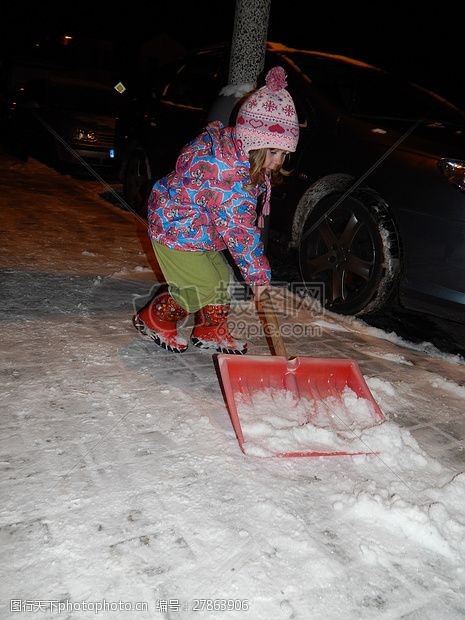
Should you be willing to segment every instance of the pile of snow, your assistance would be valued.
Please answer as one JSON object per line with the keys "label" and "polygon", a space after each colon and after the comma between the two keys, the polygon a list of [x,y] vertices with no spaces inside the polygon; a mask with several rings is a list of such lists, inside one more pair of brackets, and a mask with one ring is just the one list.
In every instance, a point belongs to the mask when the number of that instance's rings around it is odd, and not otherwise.
{"label": "pile of snow", "polygon": [[364,398],[358,397],[356,393],[346,385],[339,396],[328,396],[321,399],[297,398],[291,391],[270,388],[255,391],[252,395],[237,394],[237,409],[244,437],[244,449],[247,454],[255,456],[269,456],[292,452],[358,452],[367,450],[360,442],[358,431],[376,424],[377,419],[371,402]]}

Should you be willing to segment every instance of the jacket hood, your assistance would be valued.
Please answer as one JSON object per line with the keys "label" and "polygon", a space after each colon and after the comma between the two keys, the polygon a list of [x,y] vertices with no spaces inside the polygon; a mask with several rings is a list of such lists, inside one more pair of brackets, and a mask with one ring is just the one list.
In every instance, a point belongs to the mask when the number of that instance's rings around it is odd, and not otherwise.
{"label": "jacket hood", "polygon": [[235,166],[238,162],[249,165],[249,159],[240,147],[236,139],[236,133],[234,127],[226,127],[219,121],[215,121],[208,124],[205,130],[211,141],[212,156],[221,158]]}

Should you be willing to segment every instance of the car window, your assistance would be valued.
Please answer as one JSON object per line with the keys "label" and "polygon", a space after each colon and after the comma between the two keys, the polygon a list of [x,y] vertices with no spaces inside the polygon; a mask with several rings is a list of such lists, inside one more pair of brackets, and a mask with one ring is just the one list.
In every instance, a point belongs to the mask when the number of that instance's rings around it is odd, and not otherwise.
{"label": "car window", "polygon": [[296,72],[301,72],[302,76],[311,84],[315,87],[318,92],[323,95],[328,102],[347,111],[353,107],[354,88],[355,84],[354,77],[354,73],[351,67],[346,65],[340,61],[327,57],[302,53],[286,53],[286,56],[295,67]]}
{"label": "car window", "polygon": [[207,110],[218,95],[221,88],[226,82],[227,75],[225,68],[224,56],[220,51],[199,53],[184,63],[178,71],[176,76],[165,89],[164,98],[176,104]]}
{"label": "car window", "polygon": [[120,102],[118,93],[109,88],[105,88],[93,83],[86,83],[58,82],[47,80],[39,80],[30,82],[25,88],[24,95],[25,100],[34,101],[41,105],[63,110],[102,114],[113,114],[117,113]]}
{"label": "car window", "polygon": [[454,107],[444,100],[412,84],[403,81],[383,71],[358,63],[322,56],[300,53],[290,54],[291,59],[308,78],[317,90],[325,95],[330,102],[348,113],[359,116],[415,121],[427,112],[431,120],[449,121],[455,123],[459,120],[463,124],[464,119]]}
{"label": "car window", "polygon": [[67,110],[76,110],[81,112],[96,113],[116,113],[118,109],[119,99],[118,93],[105,89],[92,86],[80,86],[57,84],[53,84],[50,89],[50,97],[53,99],[54,105]]}
{"label": "car window", "polygon": [[410,84],[398,80],[388,75],[376,73],[370,71],[363,75],[358,75],[354,80],[354,88],[351,111],[355,114],[363,116],[371,116],[398,119],[414,120],[427,113],[431,119],[452,120],[454,115],[453,110],[434,97]]}

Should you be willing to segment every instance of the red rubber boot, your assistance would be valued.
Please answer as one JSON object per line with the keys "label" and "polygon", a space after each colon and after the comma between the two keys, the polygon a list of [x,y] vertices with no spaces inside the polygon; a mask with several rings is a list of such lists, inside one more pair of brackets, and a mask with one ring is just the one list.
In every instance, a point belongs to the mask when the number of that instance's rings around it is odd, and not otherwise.
{"label": "red rubber boot", "polygon": [[196,322],[191,337],[192,343],[197,347],[203,349],[216,351],[221,353],[238,354],[245,354],[247,350],[247,343],[242,341],[238,341],[230,334],[227,322],[227,318],[229,313],[229,305],[207,305],[196,313]]}
{"label": "red rubber boot", "polygon": [[177,334],[177,322],[190,314],[175,301],[168,292],[164,292],[157,295],[143,308],[137,312],[133,319],[134,325],[139,332],[150,337],[159,346],[171,352],[178,353],[184,352],[188,347],[188,342]]}

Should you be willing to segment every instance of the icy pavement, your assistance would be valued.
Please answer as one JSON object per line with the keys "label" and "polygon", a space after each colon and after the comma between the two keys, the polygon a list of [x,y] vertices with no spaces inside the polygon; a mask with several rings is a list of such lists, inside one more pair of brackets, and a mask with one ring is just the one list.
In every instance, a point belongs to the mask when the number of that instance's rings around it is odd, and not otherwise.
{"label": "icy pavement", "polygon": [[[397,618],[446,620],[465,617],[465,451],[465,367],[462,359],[444,355],[430,346],[413,346],[352,319],[332,315],[316,316],[304,304],[293,319],[294,326],[313,325],[314,337],[304,340],[291,330],[285,341],[290,355],[356,358],[376,400],[388,418],[372,439],[377,456],[298,459],[270,459],[246,456],[238,448],[210,355],[189,349],[184,355],[168,354],[134,332],[130,315],[157,280],[144,229],[132,216],[102,200],[83,183],[64,177],[33,161],[23,166],[3,156],[0,199],[2,273],[0,462],[2,470],[0,515],[1,583],[0,618],[145,619],[350,619]],[[250,302],[235,305],[233,317],[250,332],[258,322]],[[264,339],[258,334],[251,340],[251,353],[269,355]]]}

